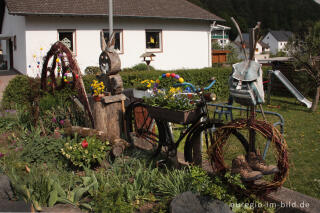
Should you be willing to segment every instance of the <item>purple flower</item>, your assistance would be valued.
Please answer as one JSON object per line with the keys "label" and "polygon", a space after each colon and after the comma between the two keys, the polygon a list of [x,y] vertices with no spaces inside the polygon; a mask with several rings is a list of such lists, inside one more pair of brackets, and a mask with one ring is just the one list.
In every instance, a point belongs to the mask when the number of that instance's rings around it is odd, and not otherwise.
{"label": "purple flower", "polygon": [[60,120],[59,124],[60,123],[62,125],[64,125],[64,120]]}
{"label": "purple flower", "polygon": [[21,151],[24,149],[21,147],[16,147],[15,150],[16,152]]}
{"label": "purple flower", "polygon": [[0,152],[0,158],[4,157],[6,155]]}
{"label": "purple flower", "polygon": [[56,123],[57,121],[55,117],[53,117],[52,120],[53,123]]}

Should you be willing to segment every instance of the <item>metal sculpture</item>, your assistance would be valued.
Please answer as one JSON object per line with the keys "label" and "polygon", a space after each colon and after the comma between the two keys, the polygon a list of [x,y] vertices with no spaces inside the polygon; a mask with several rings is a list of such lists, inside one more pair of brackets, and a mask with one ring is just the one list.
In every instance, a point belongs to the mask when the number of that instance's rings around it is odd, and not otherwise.
{"label": "metal sculpture", "polygon": [[[77,90],[79,99],[84,108],[88,114],[90,120],[93,128],[94,126],[94,121],[89,103],[82,78],[81,72],[76,60],[73,55],[70,49],[65,46],[62,42],[58,41],[59,42],[54,43],[48,52],[44,60],[41,76],[41,89],[44,91],[49,91],[53,93],[56,90],[60,90],[64,88],[67,84],[71,84],[71,88]],[[67,79],[72,78],[72,81]]]}

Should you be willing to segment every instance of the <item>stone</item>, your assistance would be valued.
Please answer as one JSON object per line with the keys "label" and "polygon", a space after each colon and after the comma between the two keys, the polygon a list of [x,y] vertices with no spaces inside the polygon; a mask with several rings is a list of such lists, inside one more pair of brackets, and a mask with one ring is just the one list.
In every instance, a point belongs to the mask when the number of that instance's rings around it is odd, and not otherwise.
{"label": "stone", "polygon": [[3,212],[30,212],[31,210],[31,204],[28,204],[23,201],[11,201],[6,199],[4,200],[0,199],[0,211]]}
{"label": "stone", "polygon": [[43,213],[44,212],[61,213],[82,213],[82,211],[78,208],[69,204],[58,204],[52,207],[48,207],[42,208]]}
{"label": "stone", "polygon": [[206,212],[204,208],[202,206],[199,200],[196,195],[191,192],[192,191],[187,191],[175,197],[170,204],[169,211],[171,213],[204,213]]}
{"label": "stone", "polygon": [[232,212],[229,206],[223,202],[219,200],[213,200],[209,197],[199,196],[189,191],[176,196],[170,204],[170,213],[191,213],[195,212],[200,213],[232,213]]}
{"label": "stone", "polygon": [[232,213],[232,212],[229,206],[223,202],[219,200],[214,200],[207,202],[203,205],[206,210],[207,213]]}
{"label": "stone", "polygon": [[13,195],[13,194],[10,183],[10,178],[9,180],[8,176],[4,175],[0,175],[0,199],[9,200],[7,199],[12,199]]}

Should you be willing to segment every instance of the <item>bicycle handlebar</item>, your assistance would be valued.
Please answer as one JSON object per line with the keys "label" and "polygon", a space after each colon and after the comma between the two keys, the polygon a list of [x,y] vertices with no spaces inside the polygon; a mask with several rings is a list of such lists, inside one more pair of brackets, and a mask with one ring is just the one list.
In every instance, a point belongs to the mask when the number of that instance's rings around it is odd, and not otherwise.
{"label": "bicycle handlebar", "polygon": [[212,80],[210,84],[207,87],[203,88],[198,88],[198,89],[192,84],[187,82],[181,83],[179,83],[172,86],[176,87],[185,86],[190,86],[191,90],[195,93],[199,92],[203,90],[208,90],[215,84],[216,80],[214,80],[216,79]]}

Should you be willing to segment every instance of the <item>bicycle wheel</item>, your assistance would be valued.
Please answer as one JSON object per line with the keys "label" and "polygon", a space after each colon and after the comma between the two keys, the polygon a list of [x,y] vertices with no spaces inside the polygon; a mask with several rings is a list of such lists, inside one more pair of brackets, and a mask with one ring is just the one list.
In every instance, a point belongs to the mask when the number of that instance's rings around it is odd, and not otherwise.
{"label": "bicycle wheel", "polygon": [[[210,160],[208,155],[207,150],[214,141],[215,139],[215,134],[216,130],[223,126],[223,123],[207,122],[204,121],[195,126],[195,128],[188,134],[184,150],[184,154],[186,162],[194,163],[194,164],[202,166],[203,160]],[[242,133],[236,130],[231,131],[231,132],[237,144],[237,148],[236,152],[247,153],[249,149],[249,144],[245,137],[244,137]],[[199,143],[203,140],[204,144]],[[240,141],[241,146],[238,145]]]}
{"label": "bicycle wheel", "polygon": [[151,150],[154,152],[154,156],[160,153],[162,148],[167,142],[167,134],[165,126],[169,123],[157,120],[150,117],[147,109],[146,105],[140,102],[133,102],[127,107],[126,112],[126,131],[127,129],[126,135],[128,140],[132,145]]}

